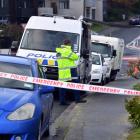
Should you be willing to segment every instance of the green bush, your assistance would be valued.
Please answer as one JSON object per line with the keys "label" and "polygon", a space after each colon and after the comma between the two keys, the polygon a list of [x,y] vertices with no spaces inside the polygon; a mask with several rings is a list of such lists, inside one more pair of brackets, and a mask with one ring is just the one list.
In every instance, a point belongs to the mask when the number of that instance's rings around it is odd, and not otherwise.
{"label": "green bush", "polygon": [[[129,121],[136,127],[140,127],[140,97],[135,97],[131,99],[125,101],[125,107],[129,114]],[[139,90],[140,92],[140,84],[139,83],[135,85],[134,84],[134,89],[137,90]]]}
{"label": "green bush", "polygon": [[19,41],[20,40],[23,33],[23,29],[20,25],[14,24],[9,24],[7,25],[2,25],[1,24],[0,29],[2,32],[0,32],[0,36],[4,36],[9,37],[13,40],[15,40]]}

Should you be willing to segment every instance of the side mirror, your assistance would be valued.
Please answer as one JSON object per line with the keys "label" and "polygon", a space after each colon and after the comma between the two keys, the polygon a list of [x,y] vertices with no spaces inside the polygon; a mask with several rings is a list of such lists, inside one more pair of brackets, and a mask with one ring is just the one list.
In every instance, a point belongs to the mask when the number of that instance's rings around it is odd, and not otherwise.
{"label": "side mirror", "polygon": [[10,49],[10,54],[12,55],[16,55],[16,53],[18,49],[18,41],[13,41]]}
{"label": "side mirror", "polygon": [[40,87],[40,93],[43,94],[50,93],[54,92],[54,87],[42,85]]}
{"label": "side mirror", "polygon": [[112,54],[115,58],[117,56],[116,51],[117,50],[113,50],[113,54]]}

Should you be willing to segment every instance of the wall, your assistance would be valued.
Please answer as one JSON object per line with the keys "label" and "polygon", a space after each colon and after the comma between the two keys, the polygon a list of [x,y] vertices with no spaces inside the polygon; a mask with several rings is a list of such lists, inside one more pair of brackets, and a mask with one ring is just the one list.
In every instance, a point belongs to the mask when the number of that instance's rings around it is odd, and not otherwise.
{"label": "wall", "polygon": [[96,3],[96,12],[95,19],[99,21],[103,21],[103,0],[97,0]]}
{"label": "wall", "polygon": [[83,16],[84,10],[84,0],[70,0],[70,8],[72,12],[72,14],[71,12],[72,16],[76,16],[74,17],[79,18],[82,14]]}

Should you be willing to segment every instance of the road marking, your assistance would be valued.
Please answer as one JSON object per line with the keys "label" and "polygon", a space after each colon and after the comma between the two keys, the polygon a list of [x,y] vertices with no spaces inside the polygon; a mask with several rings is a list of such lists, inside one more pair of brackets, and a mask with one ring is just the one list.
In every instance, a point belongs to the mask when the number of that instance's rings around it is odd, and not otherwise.
{"label": "road marking", "polygon": [[140,36],[137,37],[125,46],[128,48],[131,49],[140,49]]}

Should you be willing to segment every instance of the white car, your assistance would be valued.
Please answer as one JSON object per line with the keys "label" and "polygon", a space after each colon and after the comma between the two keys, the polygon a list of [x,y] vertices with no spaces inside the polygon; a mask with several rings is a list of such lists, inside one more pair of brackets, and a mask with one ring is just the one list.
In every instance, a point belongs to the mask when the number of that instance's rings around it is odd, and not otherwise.
{"label": "white car", "polygon": [[106,82],[107,65],[103,62],[105,62],[103,57],[102,55],[98,53],[92,52],[92,64],[91,77],[90,84],[94,84],[96,83],[102,85],[104,85]]}

